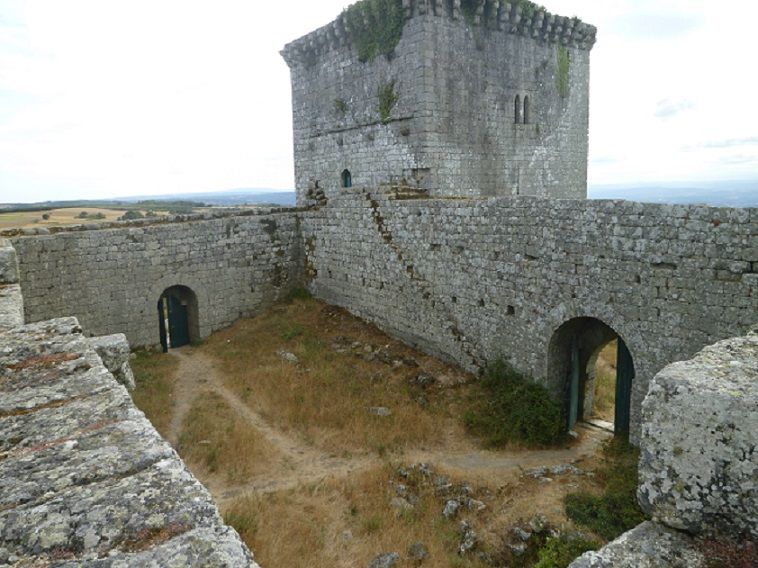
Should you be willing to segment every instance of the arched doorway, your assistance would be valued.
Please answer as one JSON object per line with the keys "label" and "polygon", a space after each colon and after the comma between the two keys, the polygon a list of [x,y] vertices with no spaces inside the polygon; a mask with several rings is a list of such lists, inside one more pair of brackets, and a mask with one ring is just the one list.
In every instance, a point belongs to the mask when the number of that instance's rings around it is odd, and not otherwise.
{"label": "arched doorway", "polygon": [[347,169],[344,169],[341,175],[341,184],[343,188],[351,188],[352,186],[352,176],[351,172]]}
{"label": "arched doorway", "polygon": [[167,289],[162,293],[158,302],[158,307],[160,342],[165,353],[169,349],[187,345],[199,339],[198,313],[197,300],[195,293],[189,288],[185,286],[174,286]]}
{"label": "arched doorway", "polygon": [[627,436],[630,428],[631,388],[635,374],[632,356],[622,337],[608,325],[595,318],[581,317],[567,321],[555,331],[550,341],[548,359],[548,373],[550,382],[555,392],[560,395],[565,404],[568,429],[573,428],[577,422],[590,419],[593,413],[593,404],[597,387],[597,363],[601,353],[614,341],[616,346],[613,427],[615,435]]}

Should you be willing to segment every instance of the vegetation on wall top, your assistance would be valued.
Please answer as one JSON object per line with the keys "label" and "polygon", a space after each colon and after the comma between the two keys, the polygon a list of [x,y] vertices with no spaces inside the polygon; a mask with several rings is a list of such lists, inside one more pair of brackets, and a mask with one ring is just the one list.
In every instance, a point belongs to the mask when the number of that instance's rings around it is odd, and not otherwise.
{"label": "vegetation on wall top", "polygon": [[557,50],[556,85],[559,95],[563,98],[568,97],[570,85],[569,79],[570,61],[570,55],[568,49],[562,45],[558,45]]}
{"label": "vegetation on wall top", "polygon": [[357,49],[359,60],[363,62],[371,61],[381,54],[388,56],[392,54],[401,37],[405,22],[402,0],[361,0],[346,9],[345,16],[349,26],[351,39]]}

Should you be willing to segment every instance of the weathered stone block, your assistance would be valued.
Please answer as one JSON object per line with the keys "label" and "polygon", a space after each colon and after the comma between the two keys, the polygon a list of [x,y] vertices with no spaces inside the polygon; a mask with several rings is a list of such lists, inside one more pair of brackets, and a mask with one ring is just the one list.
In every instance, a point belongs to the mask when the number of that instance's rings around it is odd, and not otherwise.
{"label": "weathered stone block", "polygon": [[102,359],[104,365],[114,376],[120,383],[125,385],[130,391],[135,388],[134,376],[128,362],[131,350],[128,342],[124,334],[120,333],[106,336],[94,337],[89,340],[91,345]]}
{"label": "weathered stone block", "polygon": [[597,552],[588,552],[570,564],[568,568],[699,568],[704,566],[704,559],[692,537],[653,522],[646,522],[625,533]]}
{"label": "weathered stone block", "polygon": [[7,284],[17,284],[19,281],[18,269],[16,253],[10,241],[9,240],[0,238],[0,285]]}
{"label": "weathered stone block", "polygon": [[655,519],[670,527],[698,534],[758,535],[758,454],[755,449],[758,438],[758,334],[752,333],[744,337],[726,340],[705,348],[691,360],[670,365],[655,376],[642,407],[642,421],[639,500],[643,509]]}
{"label": "weathered stone block", "polygon": [[4,285],[0,284],[0,329],[7,329],[22,325],[24,321],[23,306],[23,299],[20,286],[18,284]]}

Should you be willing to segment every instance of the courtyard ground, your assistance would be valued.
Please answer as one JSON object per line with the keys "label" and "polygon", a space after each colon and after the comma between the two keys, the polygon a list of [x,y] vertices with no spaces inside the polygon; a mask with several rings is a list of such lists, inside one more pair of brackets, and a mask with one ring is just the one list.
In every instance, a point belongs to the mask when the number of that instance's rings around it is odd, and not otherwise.
{"label": "courtyard ground", "polygon": [[541,534],[555,528],[567,533],[575,530],[564,509],[564,495],[578,491],[599,495],[603,488],[592,472],[603,462],[597,450],[608,435],[593,428],[579,428],[579,439],[565,447],[535,450],[513,447],[498,451],[486,450],[464,430],[462,417],[477,381],[456,367],[412,349],[340,309],[304,297],[276,307],[257,317],[242,320],[199,345],[164,354],[141,352],[133,364],[139,383],[133,398],[212,493],[227,521],[236,527],[264,567],[363,567],[380,553],[398,553],[398,567],[416,565],[413,553],[421,554],[420,542],[426,551],[424,567],[530,565],[524,533]]}

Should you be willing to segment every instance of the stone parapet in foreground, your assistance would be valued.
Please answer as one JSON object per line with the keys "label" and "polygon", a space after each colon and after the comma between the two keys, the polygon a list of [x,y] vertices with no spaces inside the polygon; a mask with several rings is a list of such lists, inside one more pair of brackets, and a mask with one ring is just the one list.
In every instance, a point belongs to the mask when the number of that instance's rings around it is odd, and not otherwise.
{"label": "stone parapet in foreground", "polygon": [[642,429],[638,497],[641,507],[653,520],[641,524],[596,552],[588,552],[572,563],[569,568],[697,568],[707,565],[696,538],[737,543],[755,541],[758,536],[758,455],[755,450],[758,437],[758,332],[743,337],[728,339],[705,348],[690,360],[669,365],[654,377],[642,407]]}
{"label": "stone parapet in foreground", "polygon": [[752,333],[744,337],[729,339],[705,348],[691,360],[669,365],[655,377],[642,407],[642,422],[639,500],[644,511],[654,519],[670,527],[705,536],[731,535],[758,538],[758,455],[755,450],[758,439],[758,334]]}
{"label": "stone parapet in foreground", "polygon": [[83,337],[76,318],[61,318],[0,332],[0,566],[114,566],[162,566],[257,567],[250,553],[234,530],[225,526],[209,493],[192,475],[175,452],[134,405],[126,389],[108,372],[89,340]]}

